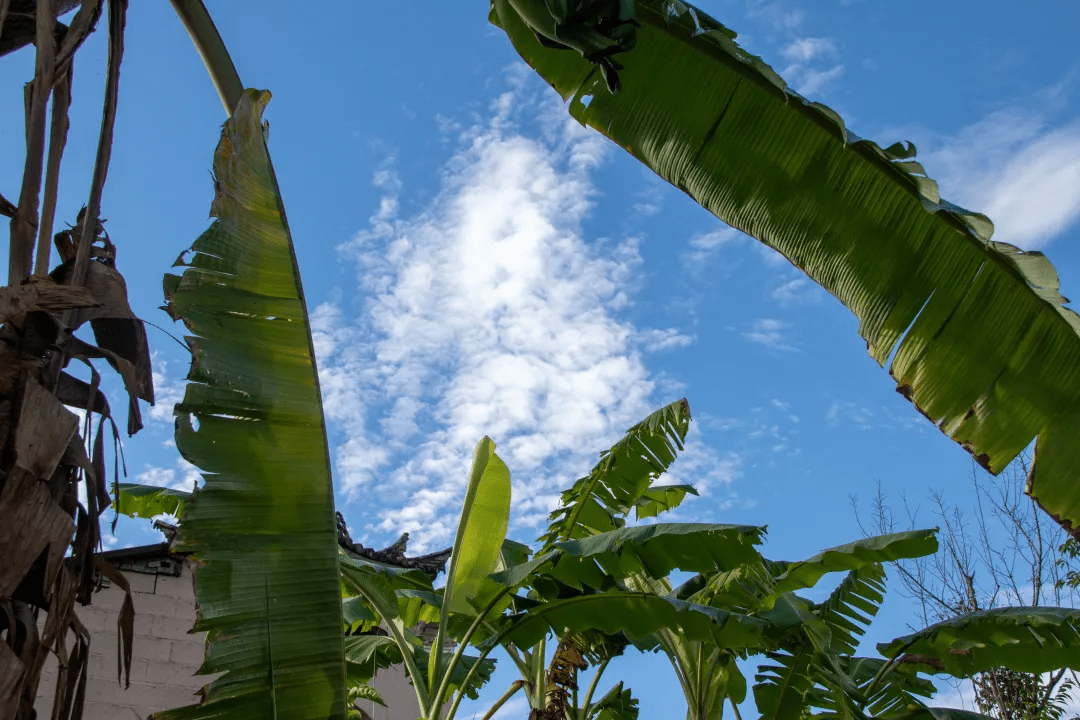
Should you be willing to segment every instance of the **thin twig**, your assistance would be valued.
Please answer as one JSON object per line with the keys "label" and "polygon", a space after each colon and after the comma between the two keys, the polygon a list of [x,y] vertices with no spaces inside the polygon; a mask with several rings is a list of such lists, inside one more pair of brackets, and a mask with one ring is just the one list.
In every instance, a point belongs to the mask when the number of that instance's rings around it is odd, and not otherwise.
{"label": "thin twig", "polygon": [[30,274],[33,260],[34,244],[38,222],[38,202],[41,189],[45,134],[45,112],[53,80],[55,49],[53,30],[55,23],[54,0],[37,0],[36,11],[36,43],[37,47],[34,80],[27,87],[26,144],[27,150],[21,191],[16,213],[11,223],[8,285],[18,285]]}
{"label": "thin twig", "polygon": [[80,286],[84,283],[90,257],[91,246],[96,236],[102,194],[107,175],[110,160],[117,105],[120,69],[124,47],[123,37],[126,20],[127,0],[109,0],[108,9],[109,42],[108,71],[102,121],[90,193],[82,226],[74,268],[68,284]]}
{"label": "thin twig", "polygon": [[55,215],[60,167],[69,128],[68,113],[71,101],[72,69],[70,65],[53,87],[53,94],[48,157],[45,181],[45,190],[39,227],[36,259],[34,273],[40,277],[45,277],[49,271],[53,224]]}

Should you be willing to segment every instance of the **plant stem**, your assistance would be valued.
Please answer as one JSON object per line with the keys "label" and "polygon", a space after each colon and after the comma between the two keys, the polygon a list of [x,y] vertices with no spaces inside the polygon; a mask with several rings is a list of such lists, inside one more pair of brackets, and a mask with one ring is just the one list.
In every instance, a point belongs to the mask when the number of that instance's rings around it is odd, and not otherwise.
{"label": "plant stem", "polygon": [[517,691],[523,687],[523,680],[519,679],[513,682],[508,689],[496,702],[480,720],[490,720],[494,715]]}
{"label": "plant stem", "polygon": [[729,696],[728,698],[730,702],[735,716],[735,720],[742,720],[738,707],[733,698]]}
{"label": "plant stem", "polygon": [[53,0],[36,0],[36,53],[35,74],[32,82],[26,86],[25,96],[26,106],[26,155],[21,190],[16,213],[11,223],[8,285],[18,285],[31,273],[38,218],[38,206],[44,160],[45,126],[45,112],[53,82],[55,47],[53,32],[55,17]]}
{"label": "plant stem", "polygon": [[582,712],[582,720],[588,717],[588,711],[590,707],[592,698],[601,676],[612,659],[609,657],[604,660],[597,668],[594,676],[585,694],[581,708]]}
{"label": "plant stem", "polygon": [[202,0],[171,0],[173,7],[188,33],[205,65],[228,116],[231,117],[237,106],[244,89],[227,49]]}
{"label": "plant stem", "polygon": [[[433,699],[433,706],[436,710],[440,707],[447,692],[452,673],[472,637],[494,607],[512,588],[506,587],[497,594],[484,608],[479,614],[462,637],[441,678],[438,689]],[[435,640],[441,643],[441,633],[437,633]],[[433,683],[435,678],[431,677],[429,672],[429,682]],[[436,650],[433,645],[431,652],[433,656]],[[444,594],[444,608],[447,601]]]}
{"label": "plant stem", "polygon": [[534,674],[535,708],[544,709],[546,698],[546,679],[544,674],[546,657],[546,636],[540,640],[538,651],[534,655],[535,666],[533,667]]}
{"label": "plant stem", "polygon": [[56,205],[60,167],[69,128],[68,112],[71,100],[72,68],[69,66],[66,72],[58,79],[53,90],[52,110],[50,128],[49,148],[45,181],[45,189],[38,234],[38,240],[34,274],[40,277],[45,277],[49,271],[52,231]]}

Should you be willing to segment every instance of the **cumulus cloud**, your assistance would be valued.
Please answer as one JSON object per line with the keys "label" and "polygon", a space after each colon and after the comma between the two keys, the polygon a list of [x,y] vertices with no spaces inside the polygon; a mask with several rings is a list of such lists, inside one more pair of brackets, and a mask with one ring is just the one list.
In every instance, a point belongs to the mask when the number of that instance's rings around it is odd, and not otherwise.
{"label": "cumulus cloud", "polygon": [[196,485],[200,485],[202,480],[200,472],[197,467],[188,462],[181,457],[177,457],[173,467],[162,467],[150,466],[136,476],[137,483],[191,492]]}
{"label": "cumulus cloud", "polygon": [[997,111],[941,141],[938,147],[926,155],[925,164],[929,173],[938,180],[943,196],[973,210],[986,213],[995,223],[994,239],[1029,249],[1039,249],[1075,225],[1080,217],[1080,120],[1051,127],[1040,113],[1018,108]]}
{"label": "cumulus cloud", "polygon": [[[564,487],[589,470],[597,455],[655,407],[676,398],[654,398],[658,385],[641,359],[643,352],[683,346],[691,340],[676,329],[639,329],[622,317],[640,258],[635,240],[592,241],[581,230],[596,196],[590,173],[605,157],[602,139],[568,119],[560,105],[537,103],[521,90],[502,95],[494,104],[492,119],[467,129],[454,128],[459,149],[445,167],[436,199],[412,216],[402,216],[396,199],[402,185],[387,164],[375,180],[387,194],[365,229],[340,250],[357,265],[357,282],[366,300],[357,313],[347,315],[338,299],[314,309],[312,323],[327,416],[330,421],[339,490],[366,513],[364,533],[412,533],[414,552],[450,542],[475,444],[484,434],[493,437],[514,478],[514,527],[539,527]],[[516,125],[524,116],[540,123],[540,132],[526,136]],[[720,463],[712,482],[722,483],[733,473]],[[703,463],[715,455],[702,445]]]}

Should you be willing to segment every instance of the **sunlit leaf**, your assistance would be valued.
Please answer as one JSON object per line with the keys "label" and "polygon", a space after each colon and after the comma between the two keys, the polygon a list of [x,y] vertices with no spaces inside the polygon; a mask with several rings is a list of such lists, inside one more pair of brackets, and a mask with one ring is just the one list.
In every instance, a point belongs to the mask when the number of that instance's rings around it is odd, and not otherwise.
{"label": "sunlit leaf", "polygon": [[503,29],[521,57],[564,98],[573,117],[603,134],[720,219],[781,253],[854,312],[872,358],[888,367],[899,391],[938,427],[993,472],[999,472],[1037,437],[1031,492],[1048,512],[1070,526],[1080,526],[1080,496],[1075,489],[1080,459],[1080,316],[1064,306],[1055,269],[1043,255],[989,239],[994,229],[988,218],[941,200],[935,184],[914,161],[914,146],[897,143],[886,148],[852,134],[834,110],[794,93],[769,66],[737,45],[733,31],[682,0],[629,0],[639,23],[633,48],[617,54],[621,91],[612,95],[601,71],[579,53],[546,47],[515,8],[545,4],[523,0],[492,0],[491,21]]}
{"label": "sunlit leaf", "polygon": [[206,687],[201,705],[158,713],[158,718],[270,718],[310,719],[344,718],[346,710],[344,659],[336,525],[327,444],[309,325],[288,226],[267,150],[262,115],[270,93],[248,89],[225,127],[214,160],[216,192],[211,211],[216,220],[194,244],[183,276],[165,276],[169,313],[185,322],[193,358],[184,400],[176,406],[176,445],[181,454],[201,470],[206,484],[189,502],[177,539],[177,549],[196,554],[195,578],[198,613],[195,629],[208,632],[207,658],[202,673],[225,673]]}

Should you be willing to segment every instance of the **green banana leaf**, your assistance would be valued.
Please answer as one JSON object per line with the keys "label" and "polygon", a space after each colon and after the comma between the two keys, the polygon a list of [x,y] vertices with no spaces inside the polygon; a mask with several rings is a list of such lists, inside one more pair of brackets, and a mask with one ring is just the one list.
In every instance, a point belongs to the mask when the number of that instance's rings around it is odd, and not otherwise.
{"label": "green banana leaf", "polygon": [[201,673],[225,673],[204,688],[202,704],[156,714],[156,718],[346,718],[346,694],[336,526],[326,435],[306,309],[287,222],[266,145],[262,114],[270,93],[246,89],[232,117],[226,123],[214,158],[215,196],[210,213],[217,219],[194,244],[183,275],[164,277],[169,314],[184,321],[193,358],[184,400],[176,408],[176,448],[204,473],[205,485],[188,503],[177,539],[177,549],[194,553],[196,596],[199,608],[195,629],[208,632],[206,660]]}
{"label": "green banana leaf", "polygon": [[638,520],[656,516],[660,513],[668,511],[680,505],[687,494],[698,495],[697,489],[690,485],[668,485],[666,486],[655,486],[645,491],[642,496],[635,504],[635,513]]}
{"label": "green banana leaf", "polygon": [[[877,689],[872,691],[867,700],[866,710],[873,718],[917,707],[937,693],[937,689],[933,682],[919,675],[918,665],[902,664],[894,667],[888,674],[887,681],[879,683]],[[855,684],[861,688],[867,689],[888,661],[880,658],[841,656],[840,661],[842,671],[850,677]]]}
{"label": "green banana leaf", "polygon": [[614,580],[627,578],[640,573],[655,579],[665,578],[674,569],[697,572],[720,569],[725,570],[758,560],[759,556],[754,548],[761,540],[765,528],[753,526],[695,523],[657,523],[649,525],[622,528],[580,539],[557,543],[551,550],[527,562],[491,575],[491,579],[504,586],[515,587],[529,582],[539,576],[545,576],[580,590],[584,586],[605,590],[614,587]]}
{"label": "green banana leaf", "polygon": [[878,651],[885,657],[891,659],[904,656],[956,677],[965,678],[987,669],[1004,666],[1019,672],[1041,673],[1062,668],[1080,669],[1080,610],[1050,607],[1006,607],[976,612],[932,625],[921,631],[878,645]]}
{"label": "green banana leaf", "polygon": [[850,571],[823,603],[811,608],[828,626],[831,636],[831,647],[835,652],[850,656],[854,653],[861,637],[877,613],[883,600],[886,587],[886,577],[884,569],[880,563],[872,563]]}
{"label": "green banana leaf", "polygon": [[925,556],[935,553],[938,548],[936,529],[908,531],[866,538],[840,546],[828,549],[804,561],[789,562],[779,561],[771,563],[776,576],[774,592],[778,595],[787,592],[812,587],[827,573],[839,571],[849,571],[871,564]]}
{"label": "green banana leaf", "polygon": [[150,518],[160,514],[166,514],[180,517],[187,502],[192,498],[192,493],[163,487],[129,483],[119,483],[117,493],[111,507],[121,514],[134,518]]}
{"label": "green banana leaf", "polygon": [[551,514],[548,531],[538,539],[543,544],[540,554],[559,541],[580,538],[622,527],[630,510],[636,508],[638,519],[653,516],[659,511],[673,508],[691,491],[682,486],[670,486],[666,491],[655,487],[650,494],[650,484],[667,469],[681,450],[689,427],[690,409],[686,399],[681,399],[658,410],[627,431],[623,438],[608,450],[601,453],[601,459],[591,472],[562,493],[559,508]]}
{"label": "green banana leaf", "polygon": [[591,704],[586,715],[586,720],[636,720],[639,716],[638,700],[632,696],[631,688],[624,688],[624,684],[621,680],[599,699]]}
{"label": "green banana leaf", "polygon": [[[535,34],[551,19],[546,0],[492,0],[490,20],[505,31],[518,54],[568,102],[571,116],[602,133],[721,220],[778,251],[853,311],[872,358],[888,367],[900,393],[991,472],[998,473],[1037,436],[1029,493],[1065,527],[1080,526],[1080,452],[1080,318],[1064,304],[1056,271],[1044,255],[990,240],[992,225],[986,217],[949,204],[915,158],[915,147],[899,143],[883,148],[848,131],[835,111],[795,94],[769,66],[736,45],[734,32],[681,0],[630,0],[640,28],[629,38],[626,23],[614,23],[611,39],[586,43],[600,69],[577,53],[556,49]],[[613,60],[620,64],[621,91],[612,95],[605,80]],[[588,30],[588,19],[613,0],[590,0],[579,16]],[[575,28],[560,28],[565,37]]]}
{"label": "green banana leaf", "polygon": [[[400,649],[392,637],[379,635],[360,635],[347,637],[344,642],[350,688],[362,687],[371,681],[377,671],[402,664],[404,660]],[[485,658],[470,681],[465,695],[473,699],[478,698],[478,689],[489,680],[495,667],[495,660]],[[451,693],[458,689],[477,660],[475,656],[463,655],[460,662],[452,672],[449,687]],[[416,641],[412,644],[414,661],[421,667],[427,663],[428,651],[421,640],[410,633],[410,640]]]}
{"label": "green banana leaf", "polygon": [[495,570],[500,559],[508,525],[511,500],[510,474],[506,464],[494,453],[495,445],[490,438],[484,437],[476,446],[474,461],[451,556],[444,593],[446,599],[444,612],[468,612],[472,609],[469,601],[476,598],[484,579]]}
{"label": "green banana leaf", "polygon": [[806,706],[806,696],[813,687],[812,663],[814,654],[813,649],[808,646],[803,646],[790,653],[767,653],[770,664],[761,664],[755,677],[756,682],[753,689],[756,706],[761,715],[761,720],[802,720]]}
{"label": "green banana leaf", "polygon": [[964,710],[944,708],[931,708],[927,707],[889,716],[889,720],[996,720],[989,716]]}
{"label": "green banana leaf", "polygon": [[669,597],[623,591],[613,591],[547,601],[525,612],[503,619],[505,626],[500,635],[500,641],[513,643],[519,647],[530,647],[538,643],[549,631],[560,635],[568,630],[577,632],[594,629],[610,634],[624,633],[629,640],[645,637],[665,628],[680,633],[689,639],[714,642],[718,647],[737,648],[755,647],[760,645],[765,622],[758,619],[690,603]]}

